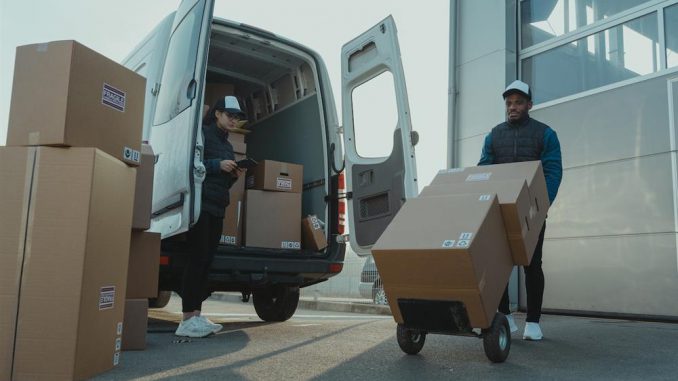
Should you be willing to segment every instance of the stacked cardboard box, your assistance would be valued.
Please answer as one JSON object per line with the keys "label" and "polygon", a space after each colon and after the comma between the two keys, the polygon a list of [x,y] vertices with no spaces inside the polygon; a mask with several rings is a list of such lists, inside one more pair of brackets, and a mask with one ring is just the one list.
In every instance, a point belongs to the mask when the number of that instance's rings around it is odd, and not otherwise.
{"label": "stacked cardboard box", "polygon": [[[0,379],[84,379],[112,368],[119,362],[134,202],[135,166],[139,165],[145,84],[142,77],[74,41],[60,41],[17,48],[7,147],[0,147],[0,227]],[[44,325],[45,310],[49,313],[50,324]]]}
{"label": "stacked cardboard box", "polygon": [[302,247],[309,250],[318,251],[322,250],[327,247],[327,240],[323,225],[316,215],[310,215],[302,219]]}
{"label": "stacked cardboard box", "polygon": [[245,244],[249,247],[253,247],[293,249],[301,249],[301,196],[303,176],[303,166],[301,165],[270,160],[263,160],[252,170],[247,173],[246,183],[248,189],[246,193],[245,224],[244,234],[245,238]]}
{"label": "stacked cardboard box", "polygon": [[529,264],[535,246],[548,209],[548,198],[540,161],[456,169],[441,172],[419,197],[406,203],[374,246],[372,250],[395,320],[408,326],[435,325],[432,316],[458,309],[472,327],[485,328],[490,325],[514,264]]}

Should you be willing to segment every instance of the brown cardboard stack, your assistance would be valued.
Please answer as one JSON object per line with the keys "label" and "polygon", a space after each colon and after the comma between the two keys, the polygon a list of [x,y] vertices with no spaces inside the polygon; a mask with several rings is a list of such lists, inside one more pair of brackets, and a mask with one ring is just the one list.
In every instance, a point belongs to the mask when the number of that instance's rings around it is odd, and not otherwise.
{"label": "brown cardboard stack", "polygon": [[267,160],[263,160],[252,170],[248,171],[246,180],[248,189],[246,193],[245,224],[244,234],[246,246],[270,248],[301,249],[301,197],[303,173],[303,166],[296,164]]}
{"label": "brown cardboard stack", "polygon": [[[0,147],[0,228],[0,351],[0,379],[84,379],[110,369],[119,362],[134,200],[136,169],[131,167],[139,165],[145,84],[144,78],[74,41],[59,41],[17,48],[7,147]],[[49,311],[49,325],[44,323],[44,311]]]}
{"label": "brown cardboard stack", "polygon": [[148,321],[148,298],[141,298],[137,299],[126,299],[125,302],[123,329],[121,349],[124,351],[135,350],[144,350],[146,347],[146,337]]}
{"label": "brown cardboard stack", "polygon": [[327,238],[320,220],[314,215],[310,215],[302,219],[302,248],[310,250],[319,251],[327,247]]}
{"label": "brown cardboard stack", "polygon": [[529,264],[549,206],[545,182],[540,161],[455,169],[441,171],[419,197],[408,201],[394,219],[375,245],[372,251],[392,310],[396,321],[408,325],[419,324],[434,315],[450,310],[455,303],[463,305],[471,326],[477,328],[487,328],[491,322],[514,264]]}
{"label": "brown cardboard stack", "polygon": [[[0,290],[1,346],[0,379],[83,379],[112,368],[119,360],[132,214],[135,170],[100,150],[93,148],[1,147],[0,152],[0,173],[3,183],[0,200],[2,234],[0,238],[0,279],[9,280]],[[49,324],[45,324],[45,311],[49,311]]]}
{"label": "brown cardboard stack", "polygon": [[141,159],[139,167],[137,169],[137,173],[135,189],[134,208],[132,228],[136,230],[146,230],[150,228],[150,224],[152,211],[152,198],[154,175],[155,156],[150,145],[142,144],[141,149]]}
{"label": "brown cardboard stack", "polygon": [[542,227],[546,218],[549,202],[546,185],[540,161],[523,162],[463,168],[441,171],[433,180],[430,186],[423,189],[419,197],[426,197],[432,195],[455,194],[488,192],[497,193],[501,207],[507,234],[511,246],[513,260],[516,265],[529,265]]}
{"label": "brown cardboard stack", "polygon": [[[229,192],[230,202],[225,212],[223,227],[220,243],[228,245],[241,245],[242,241],[243,220],[244,212],[245,186],[245,173],[230,187]],[[233,147],[236,161],[245,159],[246,150],[245,137],[244,133],[230,131],[228,138]]]}

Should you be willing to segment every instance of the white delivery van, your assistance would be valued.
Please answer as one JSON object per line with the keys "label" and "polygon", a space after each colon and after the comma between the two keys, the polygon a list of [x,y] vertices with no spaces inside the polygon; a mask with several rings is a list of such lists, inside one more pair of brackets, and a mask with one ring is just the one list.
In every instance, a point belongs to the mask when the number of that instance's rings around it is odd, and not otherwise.
{"label": "white delivery van", "polygon": [[[159,288],[163,297],[170,291],[180,291],[182,268],[187,252],[184,236],[200,215],[201,185],[205,177],[201,123],[206,89],[213,83],[228,83],[248,114],[247,155],[257,160],[267,159],[303,165],[302,215],[314,214],[324,221],[328,247],[321,252],[241,246],[220,246],[209,275],[210,290],[242,292],[244,302],[252,295],[255,309],[260,318],[267,321],[289,320],[296,308],[300,289],[326,280],[341,271],[347,238],[339,233],[339,199],[347,199],[351,244],[355,251],[366,254],[404,202],[417,194],[414,148],[418,136],[411,129],[407,97],[394,21],[390,16],[342,48],[342,127],[338,123],[337,114],[326,68],[321,58],[309,48],[255,27],[213,18],[214,0],[183,0],[177,11],[168,15],[122,63],[147,78],[143,138],[150,143],[156,156],[151,231],[159,232],[163,238]],[[356,151],[351,94],[354,89],[386,71],[392,74],[398,114],[390,135],[380,138],[393,140],[393,149],[388,157],[362,158]],[[339,194],[338,175],[344,169],[346,178],[346,192]]]}

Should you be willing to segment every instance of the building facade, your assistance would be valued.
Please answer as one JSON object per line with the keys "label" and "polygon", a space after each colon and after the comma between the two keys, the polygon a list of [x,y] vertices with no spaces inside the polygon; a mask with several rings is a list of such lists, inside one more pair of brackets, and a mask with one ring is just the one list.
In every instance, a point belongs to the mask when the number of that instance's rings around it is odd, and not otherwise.
{"label": "building facade", "polygon": [[[452,0],[451,5],[450,80],[449,167],[474,166],[478,161],[484,137],[493,126],[506,118],[501,93],[508,83],[519,78],[532,86],[534,106],[530,116],[550,125],[557,133],[562,147],[564,176],[556,202],[549,211],[543,259],[546,282],[544,310],[592,314],[650,317],[678,320],[678,169],[676,157],[676,127],[678,123],[678,0]],[[519,282],[513,282],[512,295],[517,293]],[[520,305],[525,306],[524,293],[520,293]]]}

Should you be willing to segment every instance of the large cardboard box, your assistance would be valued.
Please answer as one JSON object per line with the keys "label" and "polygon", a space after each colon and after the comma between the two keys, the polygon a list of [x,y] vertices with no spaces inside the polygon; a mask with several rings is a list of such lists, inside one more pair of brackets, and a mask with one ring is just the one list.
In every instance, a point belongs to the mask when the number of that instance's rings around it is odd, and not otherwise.
{"label": "large cardboard box", "polygon": [[[0,337],[13,339],[15,344],[1,343],[3,360],[0,379],[34,379],[57,380],[84,379],[112,368],[119,360],[132,214],[135,170],[102,151],[92,148],[0,147],[0,165],[3,182],[0,204],[2,227],[16,223],[21,226],[1,232],[0,279],[11,279],[19,285],[18,308],[15,298],[3,298],[0,311],[18,310],[15,330],[3,321],[2,328],[9,327]],[[49,324],[45,324],[45,311],[49,311]],[[3,283],[2,295],[7,292]],[[7,169],[9,162],[13,168]]]}
{"label": "large cardboard box", "polygon": [[133,166],[139,165],[142,134],[145,88],[145,78],[96,52],[74,41],[57,41],[17,47],[7,138],[7,146],[43,145],[85,147],[96,147]]}
{"label": "large cardboard box", "polygon": [[126,299],[125,304],[122,339],[122,351],[138,350],[142,350],[146,349],[146,338],[148,323],[148,298],[140,299]]}
{"label": "large cardboard box", "polygon": [[278,249],[300,249],[301,227],[300,221],[301,217],[301,193],[277,192],[254,190],[247,190],[246,194],[245,223],[244,233],[246,246],[251,247],[273,248]]}
{"label": "large cardboard box", "polygon": [[529,265],[535,249],[544,220],[539,218],[535,208],[531,201],[528,188],[525,180],[492,181],[475,181],[459,183],[453,183],[427,186],[421,192],[419,197],[474,193],[496,193],[498,198],[514,263],[518,265]]}
{"label": "large cardboard box", "polygon": [[302,248],[317,251],[322,250],[327,247],[327,240],[325,232],[319,219],[314,215],[310,215],[302,219]]}
{"label": "large cardboard box", "polygon": [[160,233],[137,231],[132,231],[131,236],[126,293],[126,299],[147,298],[152,298],[158,296],[158,289],[160,258],[161,244]]}
{"label": "large cardboard box", "polygon": [[135,190],[134,207],[132,226],[133,229],[146,230],[150,228],[150,223],[152,211],[152,202],[153,184],[155,157],[151,146],[146,144],[142,144],[141,149],[141,160],[140,165],[137,169],[137,173]]}
{"label": "large cardboard box", "polygon": [[229,131],[228,139],[232,146],[235,153],[238,154],[242,154],[242,155],[246,154],[246,149],[245,136],[244,132],[239,132]]}
{"label": "large cardboard box", "polygon": [[32,176],[32,168],[34,163],[36,148],[12,147],[0,147],[0,178],[2,182],[0,189],[0,380],[10,380],[14,350],[14,336],[16,332],[16,325],[19,291],[25,248],[25,238],[27,228],[29,199]]}
{"label": "large cardboard box", "polygon": [[226,210],[223,225],[222,234],[220,239],[220,243],[226,245],[231,245],[240,246],[242,242],[243,219],[244,213],[244,192],[231,192],[230,197],[230,203]]}
{"label": "large cardboard box", "polygon": [[442,302],[463,302],[471,326],[475,328],[489,328],[513,267],[510,249],[506,236],[500,208],[495,194],[467,194],[462,195],[422,197],[408,200],[401,209],[373,247],[372,251],[395,321],[407,324],[422,317],[415,314],[426,313],[423,309],[408,314],[401,311],[400,305],[409,301]]}
{"label": "large cardboard box", "polygon": [[302,189],[303,175],[303,167],[302,165],[270,160],[261,160],[254,169],[248,171],[247,176],[246,185],[248,189],[301,193]]}

